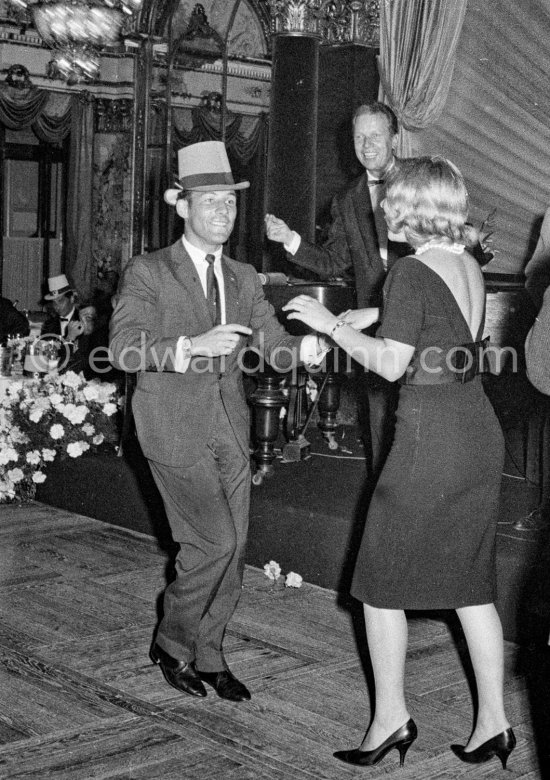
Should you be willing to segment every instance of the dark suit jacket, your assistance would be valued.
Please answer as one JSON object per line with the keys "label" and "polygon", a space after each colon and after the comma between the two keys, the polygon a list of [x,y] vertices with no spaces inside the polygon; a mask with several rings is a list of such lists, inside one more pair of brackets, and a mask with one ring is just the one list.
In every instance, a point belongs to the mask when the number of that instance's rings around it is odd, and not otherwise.
{"label": "dark suit jacket", "polygon": [[315,272],[322,278],[341,275],[350,268],[354,269],[357,303],[359,308],[380,305],[382,288],[386,272],[379,251],[378,242],[366,174],[362,174],[333,199],[331,208],[332,222],[327,240],[322,246],[314,245],[302,239],[297,254],[288,258],[295,264]]}
{"label": "dark suit jacket", "polygon": [[6,298],[0,297],[0,341],[4,340],[9,336],[18,334],[24,336],[29,335],[29,324],[27,319],[23,313],[17,310],[11,301]]}
{"label": "dark suit jacket", "polygon": [[[288,259],[297,265],[317,273],[322,279],[341,275],[352,267],[354,272],[357,303],[358,309],[382,305],[382,289],[386,273],[379,250],[378,240],[366,173],[359,177],[333,199],[331,210],[332,222],[327,240],[320,247],[302,239],[298,250],[295,255],[288,254]],[[395,259],[415,252],[406,242],[389,242],[388,271]],[[469,250],[482,266],[487,261],[479,243]],[[406,160],[396,158],[396,165],[401,166],[406,164]]]}
{"label": "dark suit jacket", "polygon": [[[208,331],[212,326],[204,291],[193,263],[180,240],[170,247],[132,259],[123,276],[118,304],[111,319],[110,340],[113,364],[121,370],[139,373],[133,400],[133,408],[138,436],[145,455],[154,461],[173,466],[191,465],[199,460],[208,440],[213,422],[216,404],[221,397],[239,447],[249,457],[249,416],[242,381],[242,352],[248,341],[242,336],[239,348],[226,358],[223,374],[207,369],[208,359],[195,357],[185,373],[175,373],[173,369],[177,343],[179,336],[194,336]],[[272,306],[266,301],[258,275],[253,267],[222,256],[224,279],[227,323],[237,323],[251,327],[269,363],[275,361],[280,368],[288,368],[291,362],[290,350],[296,355],[303,339],[288,335],[277,320]]]}

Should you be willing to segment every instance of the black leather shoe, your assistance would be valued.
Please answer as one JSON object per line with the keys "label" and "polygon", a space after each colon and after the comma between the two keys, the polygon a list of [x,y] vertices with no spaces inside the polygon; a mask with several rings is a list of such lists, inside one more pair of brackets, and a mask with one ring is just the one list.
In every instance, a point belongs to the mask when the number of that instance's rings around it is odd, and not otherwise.
{"label": "black leather shoe", "polygon": [[451,745],[451,749],[460,760],[467,763],[477,764],[485,762],[494,757],[498,757],[502,764],[503,769],[506,769],[507,759],[516,746],[516,739],[512,729],[509,728],[490,739],[474,750],[466,752],[463,745]]}
{"label": "black leather shoe", "polygon": [[243,701],[251,699],[251,695],[246,686],[237,679],[229,670],[225,670],[218,672],[203,672],[197,669],[197,673],[200,679],[212,686],[218,695],[222,698],[233,701]]}
{"label": "black leather shoe", "polygon": [[158,664],[168,684],[180,691],[193,696],[203,698],[207,696],[206,690],[193,665],[184,661],[179,661],[173,658],[155,643],[150,652],[150,656],[153,663]]}
{"label": "black leather shoe", "polygon": [[394,748],[399,751],[400,759],[400,767],[403,767],[406,754],[408,750],[417,737],[417,727],[413,720],[409,719],[405,724],[394,732],[382,743],[376,748],[368,751],[357,749],[338,751],[333,754],[335,758],[347,763],[360,766],[371,766],[376,764],[383,759],[390,750]]}

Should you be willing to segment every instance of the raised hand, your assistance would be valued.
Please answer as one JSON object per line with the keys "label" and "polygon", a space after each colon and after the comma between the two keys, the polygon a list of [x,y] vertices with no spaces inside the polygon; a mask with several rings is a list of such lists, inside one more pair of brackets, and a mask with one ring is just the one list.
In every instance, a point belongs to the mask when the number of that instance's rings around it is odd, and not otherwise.
{"label": "raised hand", "polygon": [[288,244],[292,240],[293,232],[284,221],[271,214],[266,214],[264,219],[266,228],[266,234],[269,239],[273,241]]}
{"label": "raised hand", "polygon": [[250,327],[234,323],[235,324],[228,324],[218,325],[202,334],[192,337],[192,341],[191,354],[212,357],[216,357],[224,355],[228,355],[236,348],[242,335],[248,336],[252,334],[252,330]]}

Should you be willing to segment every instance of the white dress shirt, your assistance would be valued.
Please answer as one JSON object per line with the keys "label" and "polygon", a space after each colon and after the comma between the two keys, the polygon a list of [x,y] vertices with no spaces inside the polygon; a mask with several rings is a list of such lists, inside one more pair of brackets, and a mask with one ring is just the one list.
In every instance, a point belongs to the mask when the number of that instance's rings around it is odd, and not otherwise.
{"label": "white dress shirt", "polygon": [[[329,348],[323,348],[315,334],[308,334],[303,338],[300,348],[300,360],[308,365],[318,365],[329,350]],[[196,269],[206,298],[206,280],[208,265],[204,251],[197,248],[182,235],[182,242]],[[214,266],[214,273],[218,282],[221,324],[226,324],[225,297],[225,291],[222,267],[221,265],[222,247],[212,253],[215,257]],[[174,364],[174,370],[179,373],[184,373],[187,369],[191,359],[183,346],[184,339],[189,336],[185,334],[178,339]]]}

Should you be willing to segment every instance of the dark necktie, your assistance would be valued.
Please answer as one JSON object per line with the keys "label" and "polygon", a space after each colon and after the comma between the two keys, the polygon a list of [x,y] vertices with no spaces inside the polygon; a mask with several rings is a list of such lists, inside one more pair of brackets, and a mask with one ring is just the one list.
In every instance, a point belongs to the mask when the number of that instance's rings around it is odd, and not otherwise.
{"label": "dark necktie", "polygon": [[220,293],[217,279],[214,270],[215,255],[211,254],[207,254],[205,258],[208,264],[206,280],[206,295],[212,319],[213,324],[216,325],[221,323],[220,301]]}

